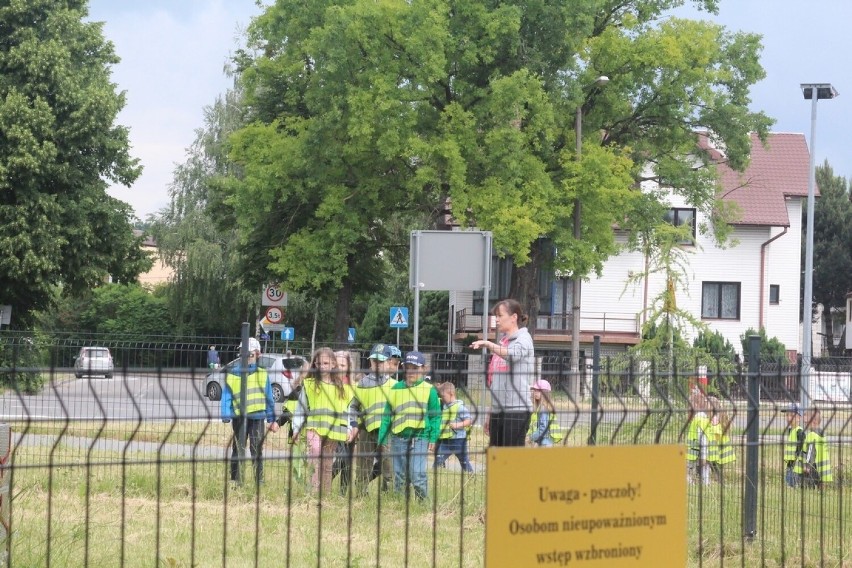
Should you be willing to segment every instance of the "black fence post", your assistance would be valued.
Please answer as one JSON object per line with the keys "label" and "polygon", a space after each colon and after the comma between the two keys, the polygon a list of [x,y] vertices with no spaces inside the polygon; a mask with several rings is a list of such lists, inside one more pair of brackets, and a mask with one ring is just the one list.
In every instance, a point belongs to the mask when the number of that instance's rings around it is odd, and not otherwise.
{"label": "black fence post", "polygon": [[588,441],[588,445],[592,446],[596,445],[596,437],[598,426],[599,413],[600,377],[600,343],[601,339],[599,335],[594,335],[593,352],[592,385],[592,400],[590,422],[590,433]]}
{"label": "black fence post", "polygon": [[247,425],[248,419],[246,414],[247,406],[247,381],[248,373],[247,369],[249,350],[249,338],[250,324],[243,321],[241,331],[240,366],[240,399],[239,403],[240,413],[240,424],[237,435],[237,444],[239,476],[238,483],[242,483],[245,479],[246,472],[245,463],[245,456],[247,444]]}
{"label": "black fence post", "polygon": [[753,541],[757,533],[758,472],[759,454],[759,426],[760,378],[760,337],[756,335],[750,335],[748,346],[748,402],[746,436],[747,434],[744,500],[744,538],[749,542]]}

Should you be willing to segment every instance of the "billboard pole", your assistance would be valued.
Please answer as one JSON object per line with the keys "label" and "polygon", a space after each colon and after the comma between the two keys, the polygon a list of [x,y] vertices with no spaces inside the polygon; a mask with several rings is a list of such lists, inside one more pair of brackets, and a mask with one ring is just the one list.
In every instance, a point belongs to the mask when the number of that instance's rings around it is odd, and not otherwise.
{"label": "billboard pole", "polygon": [[[411,234],[411,245],[415,252],[413,266],[412,265],[413,273],[414,301],[413,328],[413,350],[418,352],[419,342],[419,314],[420,292],[421,285],[420,278],[420,231],[413,231]],[[397,339],[397,344],[400,342]]]}

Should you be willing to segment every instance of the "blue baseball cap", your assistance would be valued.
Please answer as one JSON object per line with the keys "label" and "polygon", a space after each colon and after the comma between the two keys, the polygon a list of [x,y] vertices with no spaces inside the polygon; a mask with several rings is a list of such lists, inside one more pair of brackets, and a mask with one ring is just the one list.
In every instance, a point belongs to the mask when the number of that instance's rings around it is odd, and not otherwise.
{"label": "blue baseball cap", "polygon": [[395,345],[387,345],[390,350],[390,357],[402,358],[402,353],[400,349]]}
{"label": "blue baseball cap", "polygon": [[425,356],[421,352],[417,351],[409,351],[405,356],[404,364],[409,365],[414,365],[420,367],[425,366],[426,362]]}

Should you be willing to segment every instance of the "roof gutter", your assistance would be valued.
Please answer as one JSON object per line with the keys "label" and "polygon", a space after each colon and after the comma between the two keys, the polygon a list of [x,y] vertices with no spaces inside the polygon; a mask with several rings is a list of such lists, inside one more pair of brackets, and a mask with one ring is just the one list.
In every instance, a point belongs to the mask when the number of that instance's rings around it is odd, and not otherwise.
{"label": "roof gutter", "polygon": [[765,263],[766,247],[775,240],[785,235],[789,228],[785,226],[782,232],[761,244],[760,267],[759,318],[759,328],[765,328],[764,315],[764,309],[765,287],[764,283],[765,279]]}

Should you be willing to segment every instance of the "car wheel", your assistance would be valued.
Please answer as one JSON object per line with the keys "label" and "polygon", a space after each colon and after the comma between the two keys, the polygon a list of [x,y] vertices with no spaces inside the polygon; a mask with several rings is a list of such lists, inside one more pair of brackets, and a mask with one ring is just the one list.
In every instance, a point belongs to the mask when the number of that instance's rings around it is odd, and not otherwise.
{"label": "car wheel", "polygon": [[221,400],[222,390],[220,385],[216,382],[211,382],[207,384],[206,393],[209,400],[213,401],[217,401]]}
{"label": "car wheel", "polygon": [[278,403],[282,402],[285,398],[281,385],[277,383],[272,383],[271,387],[272,391],[273,397],[274,402]]}
{"label": "car wheel", "polygon": [[104,375],[106,379],[111,379],[113,376],[113,374],[111,373],[108,373]]}
{"label": "car wheel", "polygon": [[78,379],[82,378],[83,377],[82,373],[75,373],[75,377]]}

